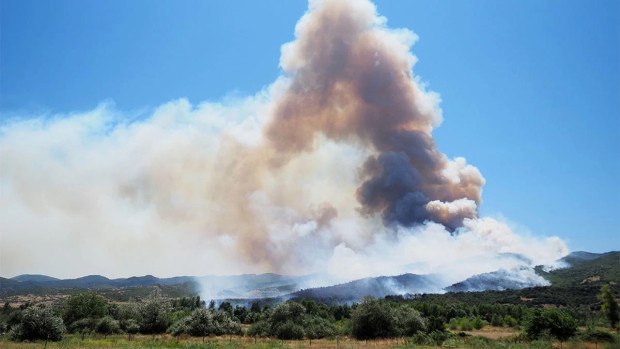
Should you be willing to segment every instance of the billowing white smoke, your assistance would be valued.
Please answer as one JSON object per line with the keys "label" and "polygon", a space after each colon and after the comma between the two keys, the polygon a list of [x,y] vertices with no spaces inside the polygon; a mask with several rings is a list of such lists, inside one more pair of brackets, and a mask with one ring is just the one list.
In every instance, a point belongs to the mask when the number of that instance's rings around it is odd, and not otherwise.
{"label": "billowing white smoke", "polygon": [[409,30],[389,30],[371,3],[364,0],[314,1],[296,29],[297,40],[283,46],[281,64],[286,73],[256,95],[232,101],[191,105],[185,98],[162,105],[151,114],[136,119],[104,104],[89,112],[16,118],[4,121],[0,127],[0,183],[1,275],[9,275],[29,271],[65,277],[99,273],[114,277],[150,273],[161,276],[184,274],[227,274],[271,271],[292,274],[318,273],[325,276],[323,283],[379,275],[393,275],[407,272],[440,274],[447,285],[475,274],[524,265],[550,264],[569,252],[559,237],[541,238],[515,233],[505,222],[477,216],[484,177],[463,158],[449,159],[437,149],[430,133],[442,121],[438,94],[425,91],[411,70],[416,59],[409,50],[416,37]]}

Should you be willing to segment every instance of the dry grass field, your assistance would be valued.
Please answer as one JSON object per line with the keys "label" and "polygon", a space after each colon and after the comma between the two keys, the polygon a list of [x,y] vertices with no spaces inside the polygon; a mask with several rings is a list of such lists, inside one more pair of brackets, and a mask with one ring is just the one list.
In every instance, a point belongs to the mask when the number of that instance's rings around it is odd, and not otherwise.
{"label": "dry grass field", "polygon": [[[129,342],[126,335],[116,335],[105,337],[97,335],[87,336],[84,341],[78,336],[68,335],[60,342],[47,342],[47,348],[90,348],[123,348],[127,349],[136,348],[244,348],[252,349],[285,348],[303,348],[310,349],[315,348],[348,349],[381,349],[394,348],[398,349],[419,348],[431,349],[448,348],[475,348],[520,349],[531,348],[538,349],[577,349],[620,348],[618,344],[604,344],[576,342],[568,342],[564,343],[540,341],[515,343],[507,338],[516,335],[514,331],[502,331],[498,328],[487,327],[481,330],[468,332],[474,336],[457,339],[449,339],[440,346],[425,346],[407,343],[403,338],[361,341],[346,337],[334,339],[309,340],[284,341],[274,339],[256,338],[239,336],[225,337],[207,337],[204,341],[200,338],[183,336],[178,338],[167,335],[155,336],[137,335]],[[9,341],[5,338],[0,338],[0,348],[45,348],[45,342],[39,341],[34,343]]]}

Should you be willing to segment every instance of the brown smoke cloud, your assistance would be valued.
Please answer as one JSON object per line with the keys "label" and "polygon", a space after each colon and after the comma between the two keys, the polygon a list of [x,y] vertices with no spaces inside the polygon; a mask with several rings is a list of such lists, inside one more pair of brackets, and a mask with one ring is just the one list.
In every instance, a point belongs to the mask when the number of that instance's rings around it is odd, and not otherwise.
{"label": "brown smoke cloud", "polygon": [[[275,166],[303,151],[312,151],[318,134],[338,142],[349,142],[369,149],[370,154],[361,170],[360,177],[362,182],[356,194],[364,214],[380,213],[386,223],[409,225],[422,223],[426,220],[435,220],[439,217],[426,211],[426,205],[431,201],[449,202],[466,198],[480,204],[484,179],[476,169],[462,162],[453,163],[437,150],[430,131],[441,121],[441,114],[434,96],[423,91],[413,77],[412,67],[414,60],[408,50],[407,43],[398,39],[402,33],[388,31],[370,3],[362,1],[318,1],[310,3],[310,10],[299,23],[296,29],[296,40],[283,49],[282,67],[292,78],[289,88],[276,104],[273,117],[265,132],[269,145],[276,151]],[[450,210],[444,210],[438,222],[453,221]],[[475,211],[465,217],[475,217]]]}
{"label": "brown smoke cloud", "polygon": [[[264,225],[246,218],[253,216],[246,198],[264,187],[264,179],[272,176],[301,154],[313,152],[323,139],[363,148],[368,157],[359,169],[357,196],[360,213],[370,216],[379,214],[387,225],[416,225],[428,220],[443,223],[452,230],[458,228],[463,219],[476,217],[476,209],[460,210],[436,209],[436,203],[446,206],[457,199],[479,204],[484,179],[476,168],[466,164],[464,160],[451,161],[436,148],[431,131],[442,119],[437,96],[424,91],[414,79],[412,68],[415,60],[408,50],[414,39],[412,33],[388,31],[372,4],[366,1],[314,1],[296,28],[296,40],[283,47],[281,66],[290,79],[287,87],[275,101],[259,147],[247,152],[232,143],[221,158],[222,176],[216,182],[220,188],[235,188],[226,192],[226,197],[213,197],[219,201],[234,199],[233,212],[225,212],[233,219],[225,218],[217,229],[225,232],[238,231],[242,237],[237,241],[244,256],[250,256],[252,264],[266,262],[273,267],[290,258],[290,248],[281,249],[259,248],[255,246],[269,247],[269,234]],[[283,186],[282,190],[289,198],[291,188]],[[299,206],[295,212],[302,212],[307,209]],[[290,202],[279,202],[288,208]],[[210,193],[216,193],[218,188],[211,188]],[[333,217],[338,213],[332,206]]]}

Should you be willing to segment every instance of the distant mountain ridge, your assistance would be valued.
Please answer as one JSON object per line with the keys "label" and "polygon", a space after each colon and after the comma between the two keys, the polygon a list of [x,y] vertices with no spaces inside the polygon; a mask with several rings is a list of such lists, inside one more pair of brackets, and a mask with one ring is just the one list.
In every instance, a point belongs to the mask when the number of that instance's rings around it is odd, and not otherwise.
{"label": "distant mountain ridge", "polygon": [[[357,302],[367,295],[382,298],[389,295],[409,295],[428,293],[491,291],[511,290],[550,285],[563,287],[585,285],[599,287],[602,283],[620,282],[620,251],[615,251],[601,254],[578,251],[570,254],[558,261],[564,267],[553,269],[548,269],[541,266],[533,268],[525,266],[508,270],[502,269],[488,273],[476,275],[446,287],[439,276],[408,274],[364,278],[330,286],[305,288],[314,283],[313,279],[317,275],[289,276],[271,273],[261,274],[247,274],[232,276],[180,276],[168,278],[160,278],[150,275],[135,277],[112,279],[99,275],[91,275],[73,279],[62,280],[44,275],[24,274],[9,279],[0,277],[0,296],[10,294],[23,294],[37,289],[43,292],[48,289],[88,289],[101,290],[149,287],[158,285],[175,287],[182,284],[184,292],[195,292],[200,289],[203,298],[236,300],[240,302],[271,298],[281,300],[296,298],[311,298],[328,304]],[[507,258],[520,258],[508,254]]]}
{"label": "distant mountain ridge", "polygon": [[169,278],[159,278],[149,275],[137,277],[110,279],[100,275],[90,275],[73,279],[59,279],[43,275],[32,275],[24,274],[8,279],[4,278],[0,278],[0,289],[11,289],[15,290],[33,287],[64,288],[109,288],[120,287],[143,286],[151,286],[159,284],[168,285],[179,284],[193,280],[193,277],[186,276]]}
{"label": "distant mountain ridge", "polygon": [[468,292],[491,291],[501,291],[511,289],[520,289],[539,286],[546,286],[550,285],[549,281],[537,274],[533,268],[523,267],[510,270],[502,269],[493,272],[475,275],[463,281],[454,284],[444,289],[449,292]]}
{"label": "distant mountain ridge", "polygon": [[306,280],[310,276],[289,276],[270,273],[263,274],[245,274],[233,276],[204,276],[200,277],[188,276],[181,276],[166,278],[160,278],[150,275],[135,277],[111,279],[100,275],[90,275],[73,279],[59,279],[43,275],[32,275],[26,274],[17,276],[10,279],[0,277],[0,294],[12,291],[17,292],[37,288],[64,289],[105,289],[135,287],[146,287],[159,285],[172,286],[177,285],[190,284],[192,289],[201,288],[209,292],[214,299],[230,297],[252,297],[261,296],[270,297],[283,295],[301,289],[295,285]]}
{"label": "distant mountain ridge", "polygon": [[382,298],[388,295],[399,294],[408,294],[437,293],[442,291],[439,278],[433,275],[402,274],[397,276],[389,276],[373,277],[356,280],[341,284],[325,287],[307,289],[298,291],[288,295],[292,298],[309,298],[317,300],[327,304],[339,304],[355,302],[368,295],[378,298]]}
{"label": "distant mountain ridge", "polygon": [[59,279],[52,277],[44,275],[34,274],[23,274],[12,278],[10,279],[14,281],[25,282],[43,282],[54,281],[58,281]]}

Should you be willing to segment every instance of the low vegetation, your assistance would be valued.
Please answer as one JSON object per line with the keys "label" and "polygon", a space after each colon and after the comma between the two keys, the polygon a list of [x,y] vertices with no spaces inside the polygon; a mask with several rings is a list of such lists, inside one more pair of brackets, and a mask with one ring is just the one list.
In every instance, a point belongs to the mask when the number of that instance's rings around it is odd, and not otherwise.
{"label": "low vegetation", "polygon": [[366,298],[358,304],[330,306],[306,299],[287,301],[274,306],[253,304],[249,309],[226,302],[217,305],[212,301],[207,304],[198,297],[170,298],[158,289],[143,299],[117,304],[91,291],[74,294],[63,302],[50,305],[27,303],[15,308],[6,303],[0,313],[0,329],[3,334],[0,344],[4,347],[22,346],[38,341],[55,348],[57,341],[64,347],[187,347],[195,346],[218,347],[285,347],[289,345],[324,347],[356,347],[371,341],[379,347],[397,347],[406,348],[423,346],[472,347],[548,347],[553,343],[593,343],[618,347],[617,317],[618,306],[612,289],[604,286],[599,292],[598,308],[546,307],[493,303],[470,304],[462,302],[438,301],[429,303],[428,299],[394,297],[383,299]]}
{"label": "low vegetation", "polygon": [[332,300],[321,302],[309,299],[260,299],[246,307],[226,301],[206,303],[194,294],[189,295],[169,286],[121,289],[72,290],[62,294],[50,293],[27,298],[23,295],[12,305],[7,301],[0,310],[0,347],[34,347],[113,348],[168,347],[250,348],[311,347],[352,348],[369,346],[380,348],[458,347],[467,348],[619,348],[619,314],[618,251],[589,262],[572,259],[573,268],[549,272],[548,276],[554,285],[517,290],[421,295],[388,296],[383,299],[365,298],[360,303],[338,304]]}

